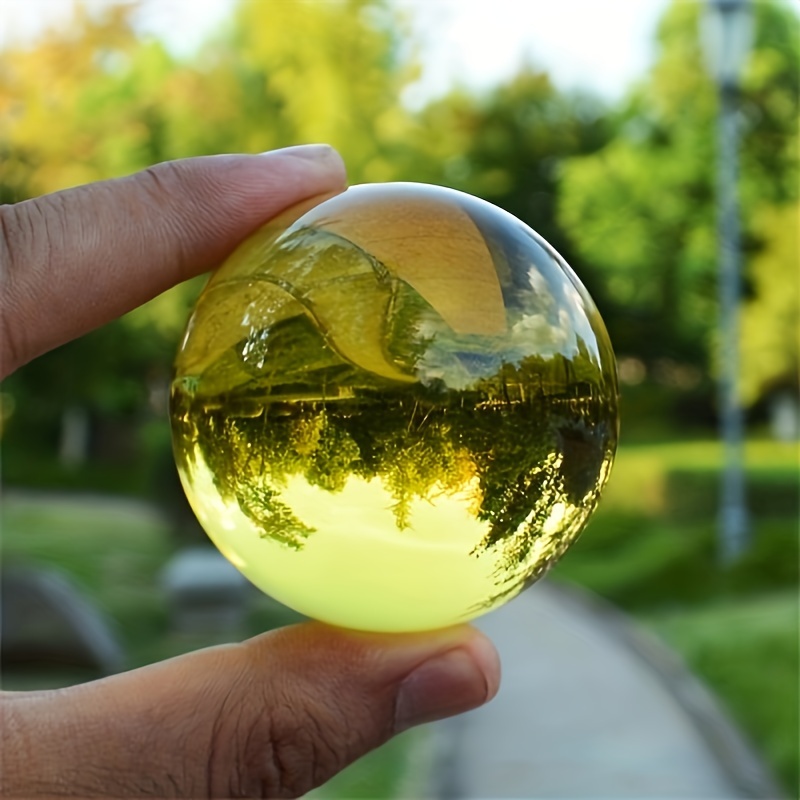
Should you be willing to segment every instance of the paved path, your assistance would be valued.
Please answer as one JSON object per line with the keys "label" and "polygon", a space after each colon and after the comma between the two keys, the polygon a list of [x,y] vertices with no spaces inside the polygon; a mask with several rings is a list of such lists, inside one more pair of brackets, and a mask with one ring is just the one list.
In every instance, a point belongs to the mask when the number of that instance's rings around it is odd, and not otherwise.
{"label": "paved path", "polygon": [[502,690],[490,705],[455,720],[431,726],[434,745],[439,755],[432,794],[445,798],[652,798],[698,800],[702,798],[775,798],[780,796],[763,767],[705,689],[660,645],[634,627],[625,617],[585,595],[544,582],[478,623],[500,649],[504,670]]}

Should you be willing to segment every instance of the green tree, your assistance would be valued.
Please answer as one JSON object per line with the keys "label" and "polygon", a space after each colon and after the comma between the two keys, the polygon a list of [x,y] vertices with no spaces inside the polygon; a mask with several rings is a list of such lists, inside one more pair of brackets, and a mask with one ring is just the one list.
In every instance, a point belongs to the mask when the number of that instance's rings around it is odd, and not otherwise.
{"label": "green tree", "polygon": [[593,152],[609,142],[614,130],[614,120],[599,100],[585,93],[560,94],[545,72],[526,66],[516,76],[483,94],[474,95],[458,89],[425,107],[411,125],[408,135],[414,144],[407,154],[414,160],[403,168],[406,179],[444,184],[479,196],[505,209],[526,223],[553,245],[587,282],[591,292],[599,302],[602,298],[602,284],[592,285],[593,274],[582,265],[582,255],[573,245],[556,215],[559,178],[563,165],[572,157]]}
{"label": "green tree", "polygon": [[764,246],[753,259],[752,268],[753,294],[744,305],[742,319],[742,392],[746,402],[753,402],[768,390],[782,385],[796,389],[800,383],[800,205],[764,208],[754,222],[754,231],[763,238]]}
{"label": "green tree", "polygon": [[[194,54],[181,59],[170,54],[161,41],[138,39],[133,20],[135,4],[108,5],[97,15],[77,9],[74,18],[58,30],[52,29],[31,45],[9,47],[0,54],[0,157],[5,162],[0,178],[0,202],[16,202],[35,195],[130,173],[162,160],[220,152],[256,152],[306,141],[329,141],[343,150],[353,181],[394,179],[390,150],[401,145],[405,112],[398,102],[399,91],[413,74],[398,53],[398,22],[385,3],[360,0],[311,4],[289,0],[279,3],[241,2],[223,29]],[[134,415],[145,408],[149,386],[168,375],[176,344],[199,286],[197,281],[174,289],[122,319],[23,368],[7,382],[7,391],[17,398],[18,413],[9,425],[9,435],[23,441],[51,441],[65,407],[81,406],[94,416]]]}
{"label": "green tree", "polygon": [[326,141],[340,150],[347,164],[351,182],[392,180],[398,178],[391,156],[393,148],[402,147],[407,114],[398,101],[402,89],[414,76],[413,68],[401,57],[400,40],[403,23],[384,0],[347,0],[311,4],[297,0],[281,2],[242,1],[222,30],[202,47],[191,63],[191,85],[176,95],[168,110],[168,127],[181,153],[254,152],[310,141]]}
{"label": "green tree", "polygon": [[[571,159],[563,169],[559,217],[586,263],[594,265],[611,301],[606,318],[618,351],[652,361],[665,355],[706,370],[712,367],[716,308],[716,229],[714,186],[716,102],[714,88],[703,63],[698,33],[699,5],[676,2],[668,11],[659,27],[657,63],[646,79],[633,91],[621,113],[620,134],[595,154]],[[741,185],[746,252],[751,256],[767,245],[755,222],[760,212],[796,202],[798,186],[797,122],[800,81],[800,30],[796,12],[784,2],[755,3],[756,35],[753,52],[743,78],[741,117],[743,132]],[[749,291],[762,291],[754,271],[756,262],[749,258]]]}

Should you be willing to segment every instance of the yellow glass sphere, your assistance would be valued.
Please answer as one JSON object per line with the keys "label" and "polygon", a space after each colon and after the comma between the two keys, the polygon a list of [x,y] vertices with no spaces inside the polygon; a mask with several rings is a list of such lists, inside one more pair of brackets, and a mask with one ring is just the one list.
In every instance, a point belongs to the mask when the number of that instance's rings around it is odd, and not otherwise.
{"label": "yellow glass sphere", "polygon": [[400,183],[355,186],[341,193],[298,205],[253,234],[215,273],[196,304],[177,358],[171,398],[174,450],[183,485],[200,522],[221,552],[263,591],[305,615],[339,626],[372,631],[412,631],[436,628],[471,619],[511,599],[555,562],[582,530],[609,475],[617,440],[617,386],[614,356],[598,311],[574,273],[543,239],[513,216],[475,197],[437,186]]}

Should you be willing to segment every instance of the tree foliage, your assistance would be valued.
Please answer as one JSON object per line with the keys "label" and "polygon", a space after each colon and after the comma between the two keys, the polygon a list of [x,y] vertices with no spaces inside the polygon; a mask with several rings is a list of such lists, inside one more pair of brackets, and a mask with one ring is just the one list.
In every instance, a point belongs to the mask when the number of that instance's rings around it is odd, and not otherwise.
{"label": "tree foliage", "polygon": [[[619,134],[596,154],[572,159],[565,167],[561,186],[559,218],[587,263],[595,265],[607,287],[611,304],[606,317],[618,350],[652,361],[665,355],[704,369],[712,367],[716,308],[715,127],[716,97],[703,62],[698,34],[699,4],[675,3],[669,10],[661,23],[658,37],[659,55],[654,69],[630,97],[621,112]],[[771,212],[781,214],[796,202],[798,191],[797,123],[800,82],[800,33],[795,12],[782,2],[755,3],[756,41],[743,81],[739,123],[743,132],[741,184],[746,255],[753,257],[768,245],[757,220]],[[755,273],[759,258],[750,258],[746,276],[750,292],[762,292],[763,282]],[[795,258],[772,265],[784,275],[798,267]]]}
{"label": "tree foliage", "polygon": [[[0,111],[6,123],[0,130],[0,156],[5,164],[0,179],[0,202],[13,202],[87,182],[128,174],[162,160],[222,152],[257,152],[307,141],[329,141],[343,152],[353,181],[396,179],[390,152],[402,142],[404,112],[397,99],[403,84],[413,77],[412,67],[398,59],[398,24],[384,3],[361,0],[309,4],[294,0],[278,3],[241,2],[231,20],[196,53],[179,60],[158,40],[138,38],[134,24],[135,5],[109,5],[97,16],[78,10],[68,26],[47,32],[31,46],[12,46],[0,53]],[[101,414],[122,413],[145,405],[149,383],[168,374],[178,338],[200,284],[195,281],[172,290],[120,320],[29,365],[10,379],[8,388],[26,404],[58,384],[61,400],[38,405],[44,415],[57,411],[60,403],[84,405]]]}
{"label": "tree foliage", "polygon": [[560,93],[545,73],[527,65],[520,73],[489,93],[474,95],[456,90],[429,105],[419,113],[409,131],[411,147],[407,154],[414,160],[403,169],[410,179],[443,184],[474,194],[500,206],[524,221],[556,248],[587,282],[592,293],[598,300],[602,299],[602,286],[587,267],[556,216],[558,190],[562,170],[571,158],[596,151],[610,140],[614,124],[601,102],[586,93]]}
{"label": "tree foliage", "polygon": [[800,382],[800,258],[800,204],[765,207],[754,221],[754,232],[762,238],[764,245],[752,260],[753,295],[744,305],[742,317],[742,388],[745,401],[753,402],[769,390],[783,387],[796,390]]}
{"label": "tree foliage", "polygon": [[[310,141],[329,141],[344,154],[352,182],[415,180],[444,184],[482,196],[515,214],[548,239],[577,271],[600,305],[618,351],[653,361],[665,355],[703,369],[712,366],[716,260],[713,178],[715,97],[699,53],[696,5],[676,2],[660,24],[657,65],[618,108],[608,109],[587,95],[559,92],[545,73],[528,66],[502,85],[481,94],[457,89],[414,112],[401,103],[402,92],[418,77],[403,18],[389,0],[362,0],[243,2],[197,51],[177,57],[158,39],[141,37],[135,26],[135,4],[108,4],[99,15],[77,9],[73,19],[26,45],[9,44],[0,54],[0,202],[13,202],[78,184],[130,173],[161,160],[228,151],[254,152]],[[786,2],[757,2],[757,40],[745,77],[741,115],[744,134],[741,181],[748,263],[748,296],[745,315],[747,383],[752,398],[792,372],[791,337],[780,328],[792,315],[777,289],[795,267],[787,225],[798,198],[797,132],[800,53],[797,15]],[[168,375],[177,340],[200,283],[195,282],[169,292],[122,319],[21,369],[6,385],[20,410],[8,431],[27,424],[26,436],[35,437],[56,419],[64,405],[82,405],[100,415],[137,413],[146,405],[149,389]]]}

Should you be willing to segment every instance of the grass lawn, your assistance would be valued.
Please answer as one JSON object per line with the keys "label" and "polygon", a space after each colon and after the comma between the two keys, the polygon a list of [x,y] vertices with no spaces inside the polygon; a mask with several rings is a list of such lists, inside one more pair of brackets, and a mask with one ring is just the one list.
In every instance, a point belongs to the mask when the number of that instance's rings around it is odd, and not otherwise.
{"label": "grass lawn", "polygon": [[[670,471],[691,468],[699,471],[718,470],[723,463],[724,454],[719,442],[709,440],[673,441],[655,444],[625,444],[623,435],[623,444],[620,448],[609,484],[603,495],[602,509],[658,515],[668,510],[667,479]],[[797,444],[782,444],[765,438],[746,442],[745,459],[747,471],[753,473],[784,474],[797,478],[800,461]]]}
{"label": "grass lawn", "polygon": [[[554,578],[578,583],[605,596],[649,625],[679,652],[687,662],[712,687],[789,788],[798,782],[798,515],[761,513],[753,519],[752,545],[742,562],[724,570],[717,564],[714,501],[696,492],[688,502],[669,481],[674,470],[693,470],[705,481],[721,463],[721,449],[711,441],[623,446],[598,513],[582,537],[553,572]],[[4,501],[2,512],[2,552],[4,563],[31,561],[53,564],[69,572],[116,624],[133,667],[214,643],[206,637],[186,637],[171,633],[158,577],[174,546],[164,523],[142,504],[56,497],[44,503],[35,495],[19,495]],[[389,798],[419,795],[409,783],[424,746],[424,735],[412,732],[369,756],[314,793],[317,798]],[[798,481],[798,448],[757,440],[747,445],[748,473],[763,483]],[[273,604],[257,601],[240,638],[293,621],[295,617]],[[3,676],[7,688],[23,688],[9,676]]]}
{"label": "grass lawn", "polygon": [[800,745],[798,729],[798,521],[796,490],[800,477],[797,446],[766,441],[748,442],[745,459],[751,484],[751,505],[761,499],[753,494],[772,481],[789,488],[789,498],[781,497],[781,513],[774,515],[762,504],[752,518],[750,547],[741,561],[727,568],[719,565],[714,499],[695,492],[691,500],[670,494],[671,471],[689,472],[689,480],[679,486],[692,485],[691,469],[709,492],[715,492],[722,449],[713,441],[623,446],[598,512],[581,538],[552,572],[554,578],[581,585],[599,593],[638,618],[668,642],[711,687],[787,787],[797,787],[800,776]]}
{"label": "grass lawn", "polygon": [[680,653],[692,669],[717,691],[732,715],[749,734],[751,740],[764,754],[789,787],[798,785],[798,774],[800,687],[798,683],[798,600],[796,591],[790,590],[741,600],[731,599],[694,608],[659,613],[645,618],[652,628]]}
{"label": "grass lawn", "polygon": [[[221,642],[219,637],[172,633],[160,584],[159,575],[174,548],[163,522],[142,503],[91,498],[49,496],[46,503],[37,495],[5,497],[0,520],[3,565],[20,564],[51,565],[65,571],[108,617],[124,645],[129,667],[133,668]],[[410,731],[360,760],[313,794],[321,800],[408,797],[409,757],[421,732]],[[244,628],[230,638],[239,639],[297,621],[296,614],[273,603],[262,601],[260,593],[254,593],[252,610]],[[3,689],[40,689],[66,685],[90,677],[73,671],[28,673],[4,672],[2,682]]]}

